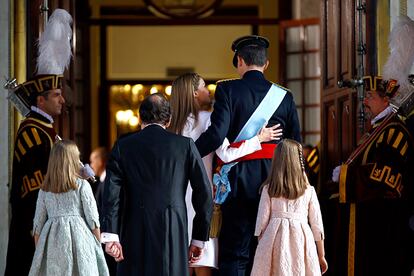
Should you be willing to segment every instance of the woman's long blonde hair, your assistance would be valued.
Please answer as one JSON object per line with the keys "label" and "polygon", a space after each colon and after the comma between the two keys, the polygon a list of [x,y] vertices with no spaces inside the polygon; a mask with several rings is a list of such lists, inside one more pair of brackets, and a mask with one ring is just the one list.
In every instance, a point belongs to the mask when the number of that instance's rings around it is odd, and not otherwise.
{"label": "woman's long blonde hair", "polygon": [[273,157],[271,169],[269,176],[263,184],[264,185],[269,184],[268,191],[270,197],[283,197],[287,199],[295,199],[303,195],[307,187],[308,183],[304,168],[304,162],[302,148],[301,144],[291,139],[284,139],[278,144]]}
{"label": "woman's long blonde hair", "polygon": [[197,121],[199,109],[194,96],[195,91],[197,91],[200,81],[201,77],[196,73],[187,73],[180,76],[173,81],[170,102],[172,115],[170,124],[169,129],[173,132],[177,134],[181,134],[185,126],[187,119],[190,114],[194,114],[194,119]]}
{"label": "woman's long blonde hair", "polygon": [[47,172],[44,180],[41,187],[43,191],[57,193],[62,193],[77,189],[76,179],[79,177],[80,163],[79,155],[80,155],[78,148],[74,142],[69,140],[60,140],[55,143],[52,148],[50,153]]}

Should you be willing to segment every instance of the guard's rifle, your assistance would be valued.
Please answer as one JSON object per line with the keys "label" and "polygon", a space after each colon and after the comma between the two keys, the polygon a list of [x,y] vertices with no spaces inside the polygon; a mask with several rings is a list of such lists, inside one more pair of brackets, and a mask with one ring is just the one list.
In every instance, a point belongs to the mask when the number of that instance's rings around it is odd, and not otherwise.
{"label": "guard's rifle", "polygon": [[9,79],[6,78],[6,83],[4,84],[4,88],[8,90],[8,93],[7,98],[21,114],[25,117],[29,114],[30,110],[30,106],[28,106],[28,100],[29,96],[25,94],[24,89],[19,89],[21,85],[18,84],[15,78]]}

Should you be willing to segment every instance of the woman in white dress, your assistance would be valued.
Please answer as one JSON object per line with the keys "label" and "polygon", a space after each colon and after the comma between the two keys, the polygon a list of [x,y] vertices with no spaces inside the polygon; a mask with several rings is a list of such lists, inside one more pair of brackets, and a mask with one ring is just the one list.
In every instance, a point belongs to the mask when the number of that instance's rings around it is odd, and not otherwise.
{"label": "woman in white dress", "polygon": [[[211,112],[205,111],[211,109],[211,101],[209,92],[205,85],[205,81],[196,73],[187,73],[177,78],[173,83],[170,101],[171,105],[172,113],[171,123],[169,129],[173,132],[196,140],[210,125],[210,118]],[[263,128],[258,135],[246,141],[238,148],[230,148],[227,138],[216,152],[220,159],[226,163],[261,149],[260,143],[278,139],[281,130],[277,129],[278,125],[270,128]],[[198,262],[189,265],[190,275],[195,272],[197,276],[211,275],[211,268],[218,268],[218,242],[217,238],[210,238],[204,247],[203,254]],[[192,189],[188,184],[186,197],[188,220],[188,225],[189,241],[191,241],[192,223],[195,214],[191,202]],[[214,153],[204,156],[203,160],[207,174],[212,184],[212,178],[213,170],[212,166]]]}

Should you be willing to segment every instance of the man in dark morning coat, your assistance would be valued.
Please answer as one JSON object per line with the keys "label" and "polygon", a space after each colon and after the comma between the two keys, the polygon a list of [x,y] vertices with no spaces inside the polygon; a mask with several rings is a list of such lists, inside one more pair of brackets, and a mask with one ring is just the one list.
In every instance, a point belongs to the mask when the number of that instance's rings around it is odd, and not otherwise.
{"label": "man in dark morning coat", "polygon": [[[211,117],[211,125],[199,138],[196,143],[201,155],[204,156],[218,148],[226,137],[233,142],[241,130],[271,87],[272,83],[265,79],[263,72],[268,66],[267,50],[269,43],[266,38],[258,36],[245,36],[233,41],[232,49],[235,53],[233,63],[241,79],[219,81],[216,88],[214,110]],[[231,169],[228,175],[231,191],[226,200],[221,206],[222,214],[222,226],[220,234],[219,251],[219,274],[228,276],[235,275],[250,275],[254,255],[258,240],[254,236],[254,231],[259,200],[259,188],[266,178],[271,165],[273,150],[268,154],[263,153],[262,159],[241,161]],[[280,105],[268,121],[268,126],[280,124],[283,129],[283,138],[289,138],[300,141],[300,129],[295,104],[291,93],[288,90]],[[270,143],[276,144],[276,140]]]}
{"label": "man in dark morning coat", "polygon": [[[143,123],[141,131],[119,139],[113,147],[107,166],[107,173],[104,189],[104,205],[102,227],[103,243],[106,240],[106,252],[119,261],[117,275],[159,275],[182,276],[188,275],[188,262],[196,262],[202,253],[204,242],[208,240],[213,201],[210,184],[206,174],[202,160],[193,141],[189,138],[177,135],[165,130],[170,120],[170,107],[168,101],[160,94],[153,94],[144,99],[140,107],[139,113]],[[185,194],[189,180],[193,188],[192,202],[196,213],[193,223],[192,241],[190,248],[188,244],[187,221],[187,213],[185,201]],[[103,232],[119,234],[120,243],[114,239],[105,240],[108,234]]]}

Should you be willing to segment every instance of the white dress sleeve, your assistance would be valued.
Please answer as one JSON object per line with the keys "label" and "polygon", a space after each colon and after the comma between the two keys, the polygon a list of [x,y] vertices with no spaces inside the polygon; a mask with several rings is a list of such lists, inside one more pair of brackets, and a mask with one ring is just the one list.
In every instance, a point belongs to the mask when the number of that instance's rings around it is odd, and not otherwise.
{"label": "white dress sleeve", "polygon": [[271,198],[269,197],[268,190],[268,185],[265,185],[262,190],[259,204],[257,217],[255,231],[254,236],[258,236],[262,235],[268,224],[270,219],[271,207]]}
{"label": "white dress sleeve", "polygon": [[36,209],[33,224],[33,233],[39,235],[41,235],[40,234],[45,223],[47,219],[47,211],[44,199],[45,192],[44,194],[43,190],[39,190],[36,206]]}
{"label": "white dress sleeve", "polygon": [[81,201],[83,209],[85,215],[85,219],[90,229],[92,230],[100,227],[99,218],[96,201],[93,194],[92,190],[89,184],[86,180],[79,180],[83,182],[79,185],[81,185],[80,190]]}
{"label": "white dress sleeve", "polygon": [[236,148],[230,147],[229,139],[225,138],[223,142],[223,143],[216,151],[217,156],[225,163],[228,163],[239,158],[252,153],[258,150],[262,149],[261,146],[260,142],[257,136],[255,136],[247,140],[243,141],[243,142],[240,146]]}
{"label": "white dress sleeve", "polygon": [[320,207],[316,193],[314,187],[310,186],[311,192],[311,199],[310,197],[308,216],[309,222],[315,241],[325,240],[324,239],[324,231],[322,217]]}
{"label": "white dress sleeve", "polygon": [[[228,163],[232,161],[261,149],[261,145],[259,140],[257,136],[254,136],[252,139],[246,140],[237,148],[233,148],[229,147],[230,144],[228,139],[225,138],[222,145],[215,151],[218,156],[223,162]],[[186,126],[183,132],[183,136],[192,137],[194,141],[198,139],[198,138],[211,124],[210,118],[211,114],[210,112],[202,111],[198,113],[198,123],[201,126],[194,128],[194,119],[191,114],[187,120]]]}

